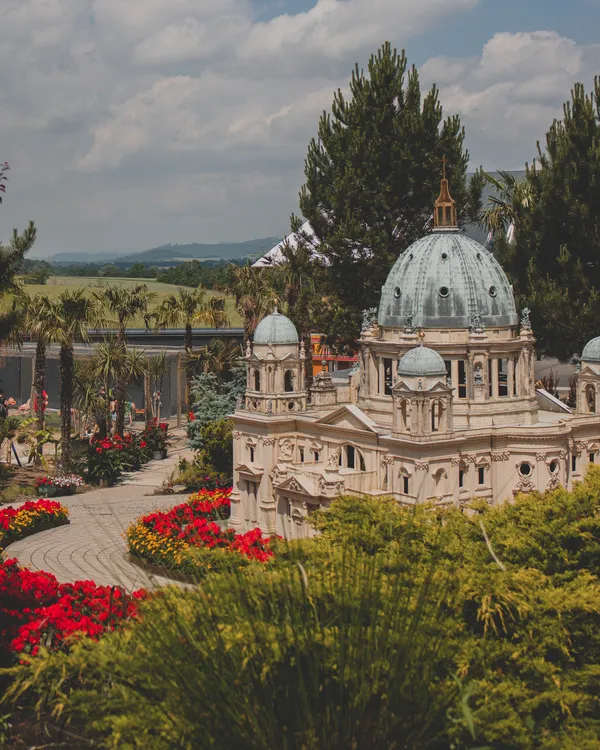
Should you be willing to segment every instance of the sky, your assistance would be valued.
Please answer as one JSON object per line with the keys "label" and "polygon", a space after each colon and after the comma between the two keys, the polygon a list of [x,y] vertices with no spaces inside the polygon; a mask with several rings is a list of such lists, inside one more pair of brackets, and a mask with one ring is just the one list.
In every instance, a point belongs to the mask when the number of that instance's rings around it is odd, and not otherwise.
{"label": "sky", "polygon": [[580,80],[589,88],[600,69],[600,0],[343,0],[0,0],[0,160],[11,163],[7,192],[0,210],[0,242],[32,218],[39,229],[34,255],[43,258],[58,252],[131,252],[169,243],[238,241],[287,234],[290,213],[296,212],[308,142],[316,133],[320,113],[331,106],[334,89],[346,87],[355,62],[362,66],[386,39],[407,52],[409,62],[418,65],[423,89],[437,83],[445,114],[459,114],[465,126],[472,167],[520,169],[535,156],[537,143],[569,97],[573,83]]}

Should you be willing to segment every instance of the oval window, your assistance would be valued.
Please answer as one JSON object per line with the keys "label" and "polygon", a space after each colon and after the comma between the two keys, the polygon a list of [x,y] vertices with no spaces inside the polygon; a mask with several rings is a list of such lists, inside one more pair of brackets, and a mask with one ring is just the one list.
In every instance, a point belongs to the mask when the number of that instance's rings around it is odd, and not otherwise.
{"label": "oval window", "polygon": [[556,459],[551,461],[549,465],[549,469],[551,474],[555,474],[557,473],[559,468],[559,464],[557,460]]}
{"label": "oval window", "polygon": [[440,288],[439,293],[441,297],[446,298],[449,296],[449,289],[446,287],[444,286]]}
{"label": "oval window", "polygon": [[446,254],[445,252],[441,254],[441,258],[444,260],[446,260],[448,257],[447,252]]}
{"label": "oval window", "polygon": [[519,472],[521,476],[526,477],[530,475],[532,471],[532,466],[528,463],[522,463],[519,467]]}
{"label": "oval window", "polygon": [[489,289],[489,293],[491,297],[496,297],[497,293],[497,290],[495,286],[491,286]]}
{"label": "oval window", "polygon": [[408,258],[409,260],[413,260],[414,256],[412,253],[411,253]]}
{"label": "oval window", "polygon": [[401,289],[398,287],[397,286],[394,290],[394,297],[397,299],[399,299],[401,295]]}
{"label": "oval window", "polygon": [[290,411],[294,410],[295,406],[294,402],[290,401],[288,404],[288,408]]}
{"label": "oval window", "polygon": [[476,255],[477,259],[480,260],[481,260],[482,257],[480,253],[478,252]]}

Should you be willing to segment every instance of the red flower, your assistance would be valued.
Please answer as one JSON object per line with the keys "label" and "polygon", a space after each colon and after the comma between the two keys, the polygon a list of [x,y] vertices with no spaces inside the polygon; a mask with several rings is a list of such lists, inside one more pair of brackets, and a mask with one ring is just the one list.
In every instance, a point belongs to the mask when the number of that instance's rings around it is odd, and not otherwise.
{"label": "red flower", "polygon": [[140,443],[140,447],[142,448],[146,448],[147,446],[147,445],[146,441],[142,440]]}

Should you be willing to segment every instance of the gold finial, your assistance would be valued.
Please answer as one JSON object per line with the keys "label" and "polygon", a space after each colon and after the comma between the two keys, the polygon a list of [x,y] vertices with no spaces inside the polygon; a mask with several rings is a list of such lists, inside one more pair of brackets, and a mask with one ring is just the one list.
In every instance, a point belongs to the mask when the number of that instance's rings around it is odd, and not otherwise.
{"label": "gold finial", "polygon": [[437,228],[452,227],[457,227],[457,222],[456,205],[450,193],[449,188],[446,171],[447,160],[445,154],[442,159],[442,176],[440,193],[434,205],[434,225]]}

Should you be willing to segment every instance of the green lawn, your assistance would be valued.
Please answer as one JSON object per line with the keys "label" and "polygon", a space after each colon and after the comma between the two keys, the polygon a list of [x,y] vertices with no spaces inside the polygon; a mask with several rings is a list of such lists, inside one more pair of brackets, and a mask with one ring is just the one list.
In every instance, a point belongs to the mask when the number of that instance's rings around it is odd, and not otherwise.
{"label": "green lawn", "polygon": [[[131,287],[144,282],[150,291],[157,293],[154,304],[156,306],[169,294],[176,292],[178,286],[158,282],[153,279],[112,278],[53,276],[48,279],[47,285],[27,285],[23,287],[25,292],[31,296],[40,293],[52,297],[56,297],[67,289],[83,288],[87,293],[91,294],[95,291],[107,286]],[[226,301],[226,310],[232,327],[241,327],[242,321],[235,307],[233,298],[228,297]],[[132,327],[143,327],[144,323],[142,318],[132,322]],[[209,290],[208,295],[213,295]]]}

